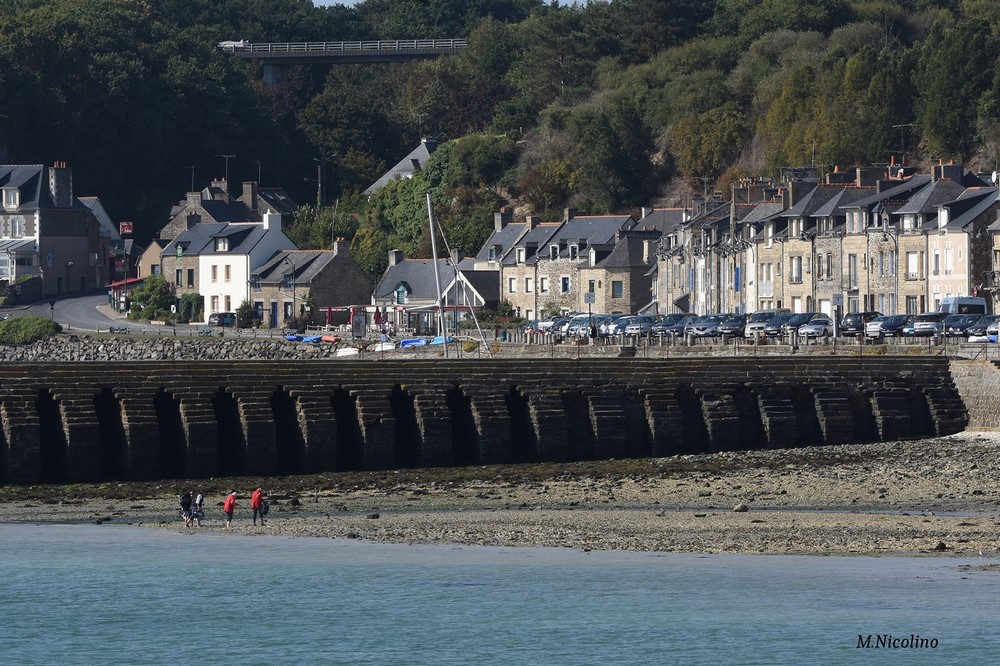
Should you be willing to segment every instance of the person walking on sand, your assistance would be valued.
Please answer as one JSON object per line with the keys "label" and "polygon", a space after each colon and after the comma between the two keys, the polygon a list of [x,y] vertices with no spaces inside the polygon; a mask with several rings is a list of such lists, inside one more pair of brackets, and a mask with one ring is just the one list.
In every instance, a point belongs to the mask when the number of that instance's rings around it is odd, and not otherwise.
{"label": "person walking on sand", "polygon": [[184,521],[185,527],[190,527],[192,520],[192,496],[190,491],[186,490],[180,497],[181,516]]}
{"label": "person walking on sand", "polygon": [[226,522],[225,529],[231,529],[231,525],[234,512],[238,504],[237,501],[237,495],[236,491],[231,491],[227,496],[224,502],[223,511],[226,516]]}
{"label": "person walking on sand", "polygon": [[266,500],[261,488],[258,487],[252,494],[251,499],[251,507],[253,511],[253,523],[256,527],[258,515],[260,518],[261,526],[264,526],[264,518],[265,514],[264,507]]}
{"label": "person walking on sand", "polygon": [[201,527],[201,521],[204,516],[204,511],[203,507],[204,499],[203,493],[199,492],[194,499],[191,510],[192,520],[195,524],[196,527]]}

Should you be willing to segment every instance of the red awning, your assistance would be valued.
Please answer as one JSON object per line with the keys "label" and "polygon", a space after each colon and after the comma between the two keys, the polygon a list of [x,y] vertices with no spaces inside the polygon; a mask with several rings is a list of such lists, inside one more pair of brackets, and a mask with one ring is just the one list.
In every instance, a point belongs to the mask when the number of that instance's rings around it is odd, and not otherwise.
{"label": "red awning", "polygon": [[123,286],[127,286],[142,282],[146,278],[126,278],[128,279],[110,283],[105,286],[108,288],[114,288]]}

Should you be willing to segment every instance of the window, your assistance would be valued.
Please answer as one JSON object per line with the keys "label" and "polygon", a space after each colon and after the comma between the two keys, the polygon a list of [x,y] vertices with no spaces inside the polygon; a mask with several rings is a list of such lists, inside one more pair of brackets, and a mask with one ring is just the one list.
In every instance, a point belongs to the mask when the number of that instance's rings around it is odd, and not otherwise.
{"label": "window", "polygon": [[569,247],[570,253],[570,259],[573,260],[577,259],[578,253],[578,247],[574,245],[573,245]]}
{"label": "window", "polygon": [[11,218],[11,237],[18,238],[24,236],[24,219],[17,217],[19,218]]}
{"label": "window", "polygon": [[588,282],[588,292],[590,293],[594,293],[596,289],[596,280],[592,279],[591,278]]}
{"label": "window", "polygon": [[539,280],[539,288],[541,293],[548,293],[549,289],[549,279],[546,277],[540,277]]}
{"label": "window", "polygon": [[19,205],[19,190],[15,188],[8,188],[3,190],[3,204],[5,208],[17,208]]}
{"label": "window", "polygon": [[532,277],[525,277],[525,293],[533,293],[534,289],[534,281]]}
{"label": "window", "polygon": [[160,275],[161,273],[161,266],[158,264],[151,264],[150,268],[151,274],[152,275]]}
{"label": "window", "polygon": [[517,280],[513,277],[508,279],[508,293],[516,293],[516,284]]}
{"label": "window", "polygon": [[832,279],[832,267],[833,269],[832,253],[826,253],[826,279]]}
{"label": "window", "polygon": [[[187,270],[187,286],[193,288],[195,287],[195,271],[192,267]],[[178,281],[178,287],[180,284]]]}
{"label": "window", "polygon": [[404,304],[407,302],[406,299],[407,294],[406,289],[403,285],[399,285],[395,291],[395,302],[398,304]]}
{"label": "window", "polygon": [[559,253],[559,249],[558,245],[551,245],[550,248],[549,256],[551,260],[557,260]]}
{"label": "window", "polygon": [[177,270],[176,268],[175,283],[176,287],[183,287],[183,280],[182,282],[183,275],[183,269],[179,268]]}
{"label": "window", "polygon": [[933,265],[932,274],[937,276],[940,272],[940,255],[936,250],[933,257]]}
{"label": "window", "polygon": [[817,279],[821,279],[823,276],[824,255],[817,255],[816,260],[816,273]]}
{"label": "window", "polygon": [[218,265],[211,265],[211,282],[215,284],[218,280]]}
{"label": "window", "polygon": [[794,256],[790,258],[790,263],[789,270],[790,274],[789,279],[791,283],[801,283],[803,274],[802,271],[802,256]]}
{"label": "window", "polygon": [[566,276],[561,276],[561,293],[570,293],[570,277]]}
{"label": "window", "polygon": [[[231,282],[231,265],[224,265],[224,281],[227,283]],[[228,307],[226,311],[229,311]]]}
{"label": "window", "polygon": [[858,258],[856,254],[848,254],[848,274],[849,286],[852,288],[857,288],[859,283],[858,278]]}
{"label": "window", "polygon": [[488,251],[488,262],[495,262],[497,258],[497,246],[491,246]]}
{"label": "window", "polygon": [[233,311],[232,310],[231,296],[227,295],[224,298],[224,302],[225,306],[224,311],[229,312]]}
{"label": "window", "polygon": [[212,296],[210,302],[211,308],[211,312],[219,312],[219,296]]}
{"label": "window", "polygon": [[612,280],[611,284],[612,288],[612,298],[618,299],[623,297],[623,281],[617,280]]}
{"label": "window", "polygon": [[522,264],[525,262],[525,248],[516,248],[516,259],[517,263]]}
{"label": "window", "polygon": [[219,252],[223,252],[228,251],[229,247],[228,242],[228,238],[215,238],[215,251]]}

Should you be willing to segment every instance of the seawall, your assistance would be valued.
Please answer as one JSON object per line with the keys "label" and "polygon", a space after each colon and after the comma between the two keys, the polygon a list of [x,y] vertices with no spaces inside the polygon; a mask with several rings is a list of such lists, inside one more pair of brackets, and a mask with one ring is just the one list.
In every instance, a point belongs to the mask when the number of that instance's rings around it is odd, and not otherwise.
{"label": "seawall", "polygon": [[0,481],[7,483],[64,482],[301,473],[327,471],[599,459],[920,438],[955,433],[967,427],[966,411],[946,358],[877,356],[845,357],[800,356],[755,358],[510,358],[499,360],[382,360],[378,362],[315,359],[8,363],[0,383]]}

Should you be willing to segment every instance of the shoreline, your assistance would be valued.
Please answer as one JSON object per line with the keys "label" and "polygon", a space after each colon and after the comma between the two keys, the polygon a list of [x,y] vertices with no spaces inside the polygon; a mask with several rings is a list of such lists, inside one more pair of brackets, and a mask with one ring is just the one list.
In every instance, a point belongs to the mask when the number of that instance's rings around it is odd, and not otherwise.
{"label": "shoreline", "polygon": [[[578,463],[338,473],[268,479],[217,479],[59,486],[0,486],[0,522],[122,524],[190,532],[179,518],[178,494],[188,488],[206,493],[204,531],[222,532],[221,500],[231,486],[241,492],[232,533],[250,536],[262,534],[302,538],[341,538],[390,543],[542,547],[653,552],[838,555],[980,555],[991,558],[1000,556],[1000,432],[966,432],[947,437],[913,441],[708,454],[665,458]],[[248,493],[260,484],[273,500],[266,527],[252,526]]]}

